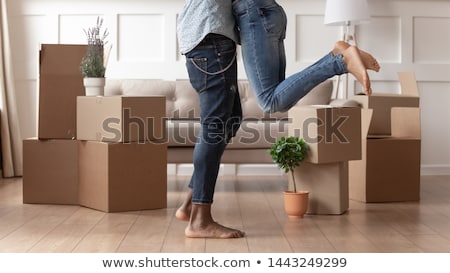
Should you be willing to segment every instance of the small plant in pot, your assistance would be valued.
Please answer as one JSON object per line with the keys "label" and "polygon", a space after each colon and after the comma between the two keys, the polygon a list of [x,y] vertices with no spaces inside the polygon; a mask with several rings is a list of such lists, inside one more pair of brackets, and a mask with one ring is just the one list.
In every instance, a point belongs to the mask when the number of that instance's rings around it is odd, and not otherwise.
{"label": "small plant in pot", "polygon": [[305,191],[298,191],[294,174],[294,169],[299,166],[307,154],[308,146],[304,139],[297,137],[291,136],[289,137],[282,137],[273,144],[269,150],[271,156],[274,163],[276,163],[278,167],[286,172],[291,174],[292,188],[291,192],[288,190],[284,192],[284,203],[286,212],[290,218],[302,218],[307,211],[308,203],[308,198],[309,192]]}
{"label": "small plant in pot", "polygon": [[84,78],[83,82],[85,86],[87,96],[98,95],[103,95],[105,83],[106,61],[107,58],[104,57],[104,47],[107,42],[105,40],[109,34],[107,30],[101,31],[103,20],[98,16],[96,26],[84,30],[88,41],[86,54],[81,61],[80,70]]}

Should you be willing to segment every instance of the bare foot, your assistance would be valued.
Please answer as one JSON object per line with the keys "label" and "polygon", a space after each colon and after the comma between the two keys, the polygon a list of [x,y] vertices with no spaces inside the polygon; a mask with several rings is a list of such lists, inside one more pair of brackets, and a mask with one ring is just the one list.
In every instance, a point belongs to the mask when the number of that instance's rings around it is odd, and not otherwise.
{"label": "bare foot", "polygon": [[212,222],[205,225],[200,227],[200,226],[195,228],[191,223],[185,230],[185,236],[191,238],[213,238],[222,239],[241,238],[245,236],[244,232],[239,230],[226,227],[215,222]]}
{"label": "bare foot", "polygon": [[188,189],[190,190],[188,191],[182,205],[178,208],[175,214],[175,217],[179,220],[187,222],[190,220],[191,211],[192,207],[192,189]]}
{"label": "bare foot", "polygon": [[370,80],[365,66],[360,55],[360,52],[356,46],[350,46],[342,52],[344,62],[346,65],[348,71],[360,82],[364,89],[364,92],[369,95],[372,93],[370,84]]}
{"label": "bare foot", "polygon": [[[369,69],[374,71],[379,72],[380,68],[380,66],[376,59],[370,54],[360,49],[359,50],[360,56],[364,65],[366,69]],[[338,54],[342,54],[345,50],[351,46],[351,45],[343,41],[339,41],[335,44],[335,48],[333,49],[333,53],[334,55]]]}
{"label": "bare foot", "polygon": [[375,58],[370,54],[362,50],[359,50],[361,58],[366,68],[374,71],[379,72],[380,68],[380,66]]}
{"label": "bare foot", "polygon": [[176,212],[175,217],[179,220],[187,222],[190,220],[190,210],[186,208],[182,207],[180,207]]}
{"label": "bare foot", "polygon": [[219,224],[213,220],[211,213],[211,204],[192,204],[191,215],[190,221],[188,225],[185,230],[185,236],[191,238],[218,238],[222,239],[237,238],[245,237],[245,233],[239,230],[230,228]]}

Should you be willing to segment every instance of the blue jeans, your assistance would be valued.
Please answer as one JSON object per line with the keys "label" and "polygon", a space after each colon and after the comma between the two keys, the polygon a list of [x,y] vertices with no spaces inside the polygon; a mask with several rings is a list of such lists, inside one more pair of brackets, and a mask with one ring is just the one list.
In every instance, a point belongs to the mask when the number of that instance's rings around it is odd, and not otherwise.
{"label": "blue jeans", "polygon": [[286,33],[287,18],[283,8],[273,0],[238,0],[233,2],[233,11],[240,33],[242,55],[245,69],[250,84],[262,109],[267,112],[285,112],[293,106],[304,96],[316,86],[325,80],[333,76],[348,73],[341,54],[334,56],[331,52],[304,70],[296,73],[285,79],[286,55],[285,57],[284,41]]}
{"label": "blue jeans", "polygon": [[189,184],[193,194],[192,203],[202,203],[209,204],[213,202],[213,197],[222,154],[227,144],[239,129],[242,117],[242,109],[237,84],[236,45],[232,40],[220,35],[210,34],[194,49],[186,54],[186,64],[191,84],[197,92],[199,97],[201,130],[198,136],[193,155],[194,172]]}

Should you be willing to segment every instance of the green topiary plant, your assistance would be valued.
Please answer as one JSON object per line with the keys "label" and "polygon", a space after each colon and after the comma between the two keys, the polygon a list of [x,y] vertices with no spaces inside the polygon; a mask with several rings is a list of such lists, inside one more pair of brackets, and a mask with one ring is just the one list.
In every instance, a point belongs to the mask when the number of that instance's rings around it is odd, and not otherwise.
{"label": "green topiary plant", "polygon": [[[93,48],[88,48],[88,52],[83,58],[81,62],[81,66],[80,68],[81,72],[84,77],[94,77],[98,78],[106,76],[105,75],[105,68],[103,62],[102,50],[100,48],[93,50]],[[97,50],[100,52],[95,52],[93,51]]]}
{"label": "green topiary plant", "polygon": [[298,137],[291,136],[289,137],[283,137],[278,140],[273,144],[269,150],[269,152],[272,158],[273,162],[277,164],[279,168],[284,170],[287,174],[290,172],[292,176],[293,186],[293,191],[297,192],[295,177],[293,172],[296,167],[300,165],[301,162],[305,157],[309,148],[307,143],[303,139]]}

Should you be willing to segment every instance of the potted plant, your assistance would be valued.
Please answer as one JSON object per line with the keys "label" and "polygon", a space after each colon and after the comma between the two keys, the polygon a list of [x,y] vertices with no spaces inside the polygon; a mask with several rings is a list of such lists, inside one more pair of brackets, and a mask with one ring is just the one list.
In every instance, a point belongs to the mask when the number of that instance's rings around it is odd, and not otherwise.
{"label": "potted plant", "polygon": [[291,136],[289,137],[282,137],[273,144],[269,150],[271,156],[274,163],[278,164],[278,167],[286,172],[291,174],[292,190],[287,189],[284,193],[284,202],[285,210],[289,217],[296,218],[302,218],[306,212],[308,207],[308,200],[309,192],[300,190],[298,192],[294,173],[294,169],[299,166],[301,162],[305,157],[308,150],[308,146],[304,139],[297,137]]}
{"label": "potted plant", "polygon": [[105,80],[106,62],[106,58],[104,56],[104,47],[107,42],[105,40],[109,33],[106,29],[102,34],[101,30],[104,20],[98,17],[96,26],[84,30],[88,42],[86,55],[82,58],[80,68],[82,74],[84,78],[83,82],[85,86],[87,96],[103,95],[104,93]]}

